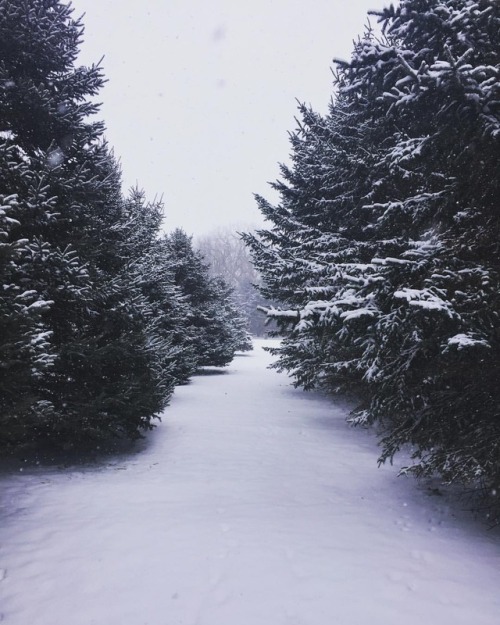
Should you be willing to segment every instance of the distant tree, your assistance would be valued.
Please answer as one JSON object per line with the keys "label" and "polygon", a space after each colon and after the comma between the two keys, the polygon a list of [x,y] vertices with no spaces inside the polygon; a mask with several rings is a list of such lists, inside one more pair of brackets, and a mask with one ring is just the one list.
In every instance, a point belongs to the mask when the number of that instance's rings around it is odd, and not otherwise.
{"label": "distant tree", "polygon": [[142,292],[148,299],[151,309],[150,325],[152,333],[166,343],[160,351],[161,356],[164,361],[164,365],[176,384],[183,384],[187,382],[192,374],[196,372],[198,365],[198,359],[196,351],[195,331],[191,324],[192,310],[188,297],[183,291],[179,274],[176,281],[176,271],[180,267],[176,254],[172,255],[168,237],[162,236],[156,240],[146,254],[141,257],[135,269],[138,273]]}
{"label": "distant tree", "polygon": [[233,288],[233,296],[237,304],[247,318],[249,331],[255,336],[263,336],[268,329],[265,317],[257,308],[270,304],[259,293],[256,287],[260,282],[260,276],[253,265],[249,251],[236,229],[230,228],[222,228],[196,239],[195,246],[202,254],[209,266],[209,272],[212,277],[222,277],[225,282]]}
{"label": "distant tree", "polygon": [[245,323],[231,299],[229,286],[220,278],[210,277],[207,263],[201,253],[193,248],[192,238],[179,229],[166,237],[165,242],[168,247],[171,260],[175,284],[180,288],[190,307],[188,326],[198,366],[225,366],[232,360],[237,349],[250,349],[250,341],[243,337]]}

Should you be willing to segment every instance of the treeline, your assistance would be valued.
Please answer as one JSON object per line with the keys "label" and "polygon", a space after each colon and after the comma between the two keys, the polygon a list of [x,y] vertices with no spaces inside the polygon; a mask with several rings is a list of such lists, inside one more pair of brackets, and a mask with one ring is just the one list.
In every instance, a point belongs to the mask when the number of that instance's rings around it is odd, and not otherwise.
{"label": "treeline", "polygon": [[210,278],[206,263],[183,231],[161,235],[162,204],[146,201],[144,194],[134,189],[127,197],[122,194],[119,167],[103,137],[104,123],[92,120],[99,108],[94,99],[105,82],[100,66],[80,67],[75,64],[83,32],[82,22],[74,18],[71,7],[57,0],[0,0],[0,341],[0,448],[4,451],[24,447],[48,445],[64,448],[89,445],[116,437],[135,438],[164,409],[176,385],[183,383],[201,366],[228,364],[236,350],[250,347],[245,325],[224,281]]}
{"label": "treeline", "polygon": [[233,289],[233,295],[239,307],[243,312],[247,320],[250,333],[254,336],[264,337],[275,327],[260,312],[260,308],[271,305],[259,293],[256,288],[261,280],[260,276],[253,265],[250,252],[241,237],[239,231],[243,228],[232,227],[220,228],[200,237],[195,240],[195,248],[200,251],[209,264],[209,273],[214,277],[222,277]]}
{"label": "treeline", "polygon": [[273,185],[282,199],[276,207],[258,197],[259,207],[272,226],[246,238],[264,280],[262,294],[283,304],[267,313],[278,321],[284,337],[277,366],[290,372],[298,385],[356,394],[360,406],[351,416],[353,423],[376,423],[381,436],[381,462],[391,458],[402,448],[411,450],[412,462],[405,470],[420,476],[440,474],[447,482],[472,483],[494,497],[500,485],[500,4],[495,0],[404,0],[376,14],[383,31],[379,36],[370,31],[355,43],[350,62],[336,62],[333,100],[325,116],[301,105],[299,126],[291,136],[291,164],[281,166],[281,179]]}

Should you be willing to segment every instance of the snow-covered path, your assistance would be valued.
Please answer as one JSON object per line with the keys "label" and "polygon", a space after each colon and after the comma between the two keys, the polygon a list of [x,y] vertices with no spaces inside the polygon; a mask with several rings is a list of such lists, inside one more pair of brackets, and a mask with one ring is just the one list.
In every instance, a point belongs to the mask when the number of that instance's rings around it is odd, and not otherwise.
{"label": "snow-covered path", "polygon": [[0,477],[0,611],[6,625],[366,625],[498,625],[500,621],[500,540],[497,532],[489,532],[463,514],[453,516],[442,496],[398,477],[392,467],[376,468],[377,449],[371,434],[347,427],[342,409],[323,397],[291,389],[287,377],[265,369],[270,357],[258,347],[252,355],[238,357],[225,373],[196,377],[190,386],[179,388],[164,420],[139,454],[109,459],[96,466],[30,470]]}

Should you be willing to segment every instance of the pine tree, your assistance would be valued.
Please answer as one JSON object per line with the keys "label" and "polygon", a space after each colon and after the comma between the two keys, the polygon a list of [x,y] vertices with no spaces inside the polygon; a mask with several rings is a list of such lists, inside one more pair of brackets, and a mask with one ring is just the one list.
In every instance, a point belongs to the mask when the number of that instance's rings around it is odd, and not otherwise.
{"label": "pine tree", "polygon": [[204,366],[225,366],[232,361],[236,351],[250,351],[252,347],[252,341],[248,331],[248,323],[242,312],[238,307],[233,297],[234,291],[221,277],[210,278],[209,287],[210,296],[205,305],[203,312],[207,324],[203,334],[204,342],[199,365]]}
{"label": "pine tree", "polygon": [[47,441],[59,446],[87,444],[116,435],[134,437],[161,411],[172,391],[173,379],[161,362],[164,345],[152,330],[152,306],[134,272],[140,257],[148,251],[157,235],[161,216],[158,206],[146,205],[137,194],[126,200],[122,197],[119,168],[103,138],[104,124],[91,118],[99,110],[93,99],[104,82],[100,67],[75,67],[83,27],[80,21],[73,19],[71,7],[57,0],[0,0],[0,158],[2,211],[0,215],[0,273],[6,286],[0,300],[1,323],[6,331],[0,342],[0,367],[7,372],[1,387],[0,443],[5,446],[21,444],[37,445]]}
{"label": "pine tree", "polygon": [[355,388],[363,400],[354,422],[378,421],[382,427],[382,460],[392,457],[402,445],[412,444],[415,462],[409,469],[418,475],[441,474],[447,481],[482,481],[486,489],[497,489],[500,479],[500,453],[497,411],[499,292],[498,226],[500,125],[500,6],[492,0],[406,0],[380,13],[384,35],[376,39],[370,31],[355,44],[351,62],[338,65],[335,99],[325,119],[302,108],[303,124],[292,137],[292,166],[281,168],[284,180],[275,184],[283,201],[276,208],[259,198],[261,210],[274,227],[246,239],[265,278],[263,293],[284,303],[283,310],[268,311],[281,323],[285,335],[278,365],[289,370],[305,387],[321,384],[344,391]]}
{"label": "pine tree", "polygon": [[178,229],[166,237],[165,242],[169,251],[175,284],[180,288],[190,308],[187,323],[189,340],[186,347],[190,348],[189,357],[194,353],[197,366],[225,366],[233,359],[235,351],[249,345],[249,338],[244,329],[244,322],[230,298],[231,290],[221,278],[210,278],[208,267],[202,255],[193,248],[192,239],[181,230]]}
{"label": "pine tree", "polygon": [[363,203],[370,190],[372,157],[368,150],[375,130],[366,124],[364,110],[356,103],[343,98],[331,104],[329,114],[324,118],[304,106],[300,107],[301,121],[296,132],[291,134],[292,166],[281,166],[283,180],[272,185],[280,194],[282,202],[275,208],[262,198],[257,198],[261,211],[273,225],[272,231],[260,231],[257,237],[245,237],[253,252],[256,265],[263,275],[262,291],[265,297],[281,302],[283,310],[272,309],[269,314],[276,319],[285,337],[280,348],[273,351],[279,355],[278,368],[290,370],[298,384],[310,388],[321,382],[342,391],[363,384],[359,361],[367,348],[354,336],[363,325],[363,335],[371,323],[375,310],[372,293],[376,281],[363,275],[370,259],[370,235],[364,231]]}
{"label": "pine tree", "polygon": [[437,3],[408,1],[381,13],[389,43],[378,43],[352,59],[350,80],[369,98],[376,113],[392,120],[395,130],[384,153],[386,174],[378,200],[369,206],[376,228],[387,237],[399,236],[402,242],[395,261],[379,256],[390,288],[391,302],[387,315],[380,321],[381,342],[378,352],[381,374],[372,413],[388,421],[388,433],[384,440],[384,457],[390,457],[407,441],[415,445],[415,463],[412,470],[421,475],[438,471],[447,479],[465,481],[480,478],[495,486],[499,482],[500,460],[496,426],[496,390],[498,302],[498,220],[494,210],[499,198],[498,160],[500,147],[500,109],[497,102],[500,91],[500,7],[493,1],[476,2],[450,1]]}
{"label": "pine tree", "polygon": [[32,263],[43,262],[46,249],[35,241],[31,242],[14,234],[26,205],[17,192],[31,174],[20,150],[9,142],[8,134],[0,140],[0,185],[1,189],[0,228],[0,277],[3,285],[0,294],[0,413],[0,441],[17,437],[10,429],[22,428],[23,416],[31,406],[40,406],[41,398],[36,389],[39,379],[52,367],[55,356],[51,341],[51,332],[43,317],[54,303],[44,298],[42,290],[33,278]]}
{"label": "pine tree", "polygon": [[[95,441],[118,437],[138,438],[140,429],[150,429],[152,419],[163,411],[173,391],[175,380],[171,366],[171,348],[169,338],[158,334],[153,301],[148,297],[147,286],[150,277],[146,275],[144,262],[155,242],[162,214],[161,205],[147,203],[143,194],[135,190],[128,199],[116,198],[115,220],[107,230],[102,230],[99,247],[87,249],[92,284],[85,310],[81,314],[78,332],[64,332],[65,342],[60,347],[60,356],[56,362],[57,377],[53,386],[58,391],[57,399],[64,404],[59,411],[66,416],[56,434],[58,442],[69,439],[69,444],[91,444]],[[73,434],[67,430],[68,425],[73,428]]]}
{"label": "pine tree", "polygon": [[185,384],[197,369],[197,360],[194,345],[193,330],[189,322],[192,310],[187,297],[179,284],[175,280],[175,273],[176,261],[172,257],[167,238],[163,236],[153,241],[148,251],[138,260],[134,269],[138,276],[141,290],[148,301],[151,308],[151,319],[148,334],[154,336],[164,344],[159,353],[163,372],[162,377],[170,377],[175,384]]}

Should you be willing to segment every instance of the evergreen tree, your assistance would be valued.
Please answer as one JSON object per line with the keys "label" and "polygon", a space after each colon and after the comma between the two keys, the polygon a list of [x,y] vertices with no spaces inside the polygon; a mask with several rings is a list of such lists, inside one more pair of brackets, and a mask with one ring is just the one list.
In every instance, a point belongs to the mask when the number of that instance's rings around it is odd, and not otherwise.
{"label": "evergreen tree", "polygon": [[192,244],[192,239],[181,230],[177,229],[165,238],[171,260],[175,284],[180,288],[190,307],[190,312],[187,318],[187,322],[190,339],[188,345],[195,355],[197,366],[226,366],[233,358],[236,350],[249,347],[250,339],[244,328],[245,323],[230,297],[231,290],[221,278],[211,278],[206,264],[200,252],[195,251]]}
{"label": "evergreen tree", "polygon": [[232,361],[236,351],[249,351],[253,348],[251,338],[248,331],[248,323],[242,311],[238,306],[234,298],[234,290],[220,277],[210,278],[210,297],[204,311],[208,324],[204,333],[205,343],[200,361],[200,366],[224,366]]}
{"label": "evergreen tree", "polygon": [[189,321],[192,311],[188,297],[184,294],[180,285],[175,283],[175,260],[171,258],[169,246],[165,236],[154,241],[148,252],[139,260],[135,269],[140,276],[140,283],[142,292],[148,300],[152,311],[151,320],[151,327],[148,332],[163,342],[164,346],[159,352],[163,363],[162,367],[167,375],[171,377],[175,384],[185,384],[195,372],[198,364],[195,349],[193,331]]}
{"label": "evergreen tree", "polygon": [[92,101],[104,82],[100,67],[74,67],[83,30],[81,22],[73,19],[71,7],[57,0],[0,0],[0,196],[3,202],[0,217],[0,274],[6,285],[0,297],[1,324],[5,330],[0,341],[0,366],[5,373],[1,386],[0,444],[5,445],[52,443],[67,446],[120,435],[135,437],[163,409],[174,382],[162,360],[165,346],[152,330],[152,306],[134,272],[139,260],[154,243],[161,218],[159,207],[145,204],[137,193],[125,201],[121,194],[119,169],[103,138],[103,123],[90,120],[99,107]]}
{"label": "evergreen tree", "polygon": [[6,373],[2,396],[2,438],[8,441],[35,436],[33,429],[43,428],[54,412],[52,403],[44,395],[43,389],[52,373],[57,356],[52,319],[63,316],[62,306],[58,314],[54,296],[67,305],[87,292],[88,272],[70,245],[69,237],[58,241],[49,233],[57,231],[64,222],[60,211],[63,205],[53,193],[51,174],[59,165],[72,139],[71,130],[80,130],[80,140],[94,140],[100,126],[85,125],[82,120],[94,107],[80,102],[86,90],[93,95],[102,81],[99,70],[92,68],[76,77],[70,70],[75,57],[80,26],[71,20],[69,8],[56,2],[26,2],[5,0],[0,3],[0,125],[2,138],[1,167],[4,173],[1,184],[1,194],[9,199],[8,228],[2,237],[3,249],[1,273],[7,287],[3,292],[2,321],[7,330],[2,349],[2,367]]}
{"label": "evergreen tree", "polygon": [[282,303],[284,310],[271,310],[269,315],[277,320],[284,339],[280,348],[274,350],[280,357],[277,367],[291,371],[298,384],[311,388],[319,383],[328,384],[339,390],[349,390],[364,383],[358,362],[367,347],[354,337],[363,325],[364,336],[374,313],[373,289],[376,282],[363,276],[371,257],[369,235],[363,229],[364,223],[363,204],[371,187],[373,157],[368,150],[377,126],[366,122],[364,111],[357,102],[352,103],[344,97],[331,104],[328,116],[324,118],[304,106],[300,106],[301,122],[296,132],[291,134],[292,166],[281,166],[283,180],[273,184],[283,202],[275,208],[261,197],[257,198],[261,211],[273,225],[273,230],[259,232],[257,236],[246,235],[245,239],[252,249],[256,266],[263,276],[262,291],[265,297]]}
{"label": "evergreen tree", "polygon": [[352,59],[350,79],[372,104],[377,115],[384,114],[392,120],[395,129],[384,155],[386,175],[381,186],[382,192],[368,208],[379,231],[388,237],[399,236],[402,240],[396,260],[378,258],[385,271],[391,299],[389,312],[379,323],[383,338],[378,353],[382,374],[372,413],[388,421],[388,433],[384,440],[384,457],[389,457],[408,441],[416,447],[414,472],[427,474],[438,470],[447,480],[483,478],[486,483],[497,485],[500,478],[500,449],[494,442],[498,436],[496,368],[498,361],[497,331],[499,308],[498,292],[499,258],[497,253],[498,221],[495,208],[500,196],[500,182],[497,165],[500,152],[500,109],[497,102],[500,91],[500,8],[496,2],[487,1],[475,3],[452,0],[445,2],[403,2],[398,9],[388,9],[381,14],[389,40],[388,44],[377,43]]}
{"label": "evergreen tree", "polygon": [[402,445],[411,443],[415,455],[410,470],[419,475],[439,472],[447,481],[479,481],[494,491],[500,482],[500,454],[497,406],[499,291],[498,218],[496,210],[500,196],[498,164],[500,145],[500,5],[492,0],[405,0],[379,14],[385,34],[377,39],[370,32],[355,45],[351,63],[340,63],[336,79],[336,97],[325,119],[302,108],[303,124],[292,137],[292,167],[282,169],[284,181],[276,183],[283,202],[275,208],[259,198],[260,207],[274,227],[247,239],[265,281],[263,293],[284,303],[284,310],[268,312],[279,320],[286,334],[278,365],[291,371],[300,385],[322,384],[341,390],[356,389],[364,401],[354,418],[356,422],[378,420],[384,429],[382,460],[392,457]]}
{"label": "evergreen tree", "polygon": [[17,191],[31,174],[18,148],[10,143],[7,137],[0,140],[0,184],[1,188],[0,229],[0,277],[2,284],[0,295],[0,441],[16,435],[8,430],[22,428],[24,414],[33,406],[40,405],[41,399],[36,387],[40,378],[53,366],[55,355],[51,341],[51,332],[43,317],[54,303],[44,298],[42,289],[33,277],[33,264],[44,263],[48,247],[37,241],[30,241],[14,234],[22,214],[26,209],[26,203],[19,198]]}
{"label": "evergreen tree", "polygon": [[154,304],[146,289],[152,278],[147,274],[145,261],[154,245],[162,214],[161,204],[147,204],[142,193],[134,190],[128,199],[116,198],[115,220],[102,234],[97,246],[87,250],[92,278],[92,287],[78,332],[71,335],[67,332],[55,367],[59,375],[54,385],[64,406],[64,426],[70,425],[77,430],[79,439],[62,428],[57,433],[57,441],[69,438],[86,442],[118,436],[136,438],[140,429],[151,428],[151,419],[161,413],[172,393],[176,381],[173,374],[171,340],[159,333]]}

